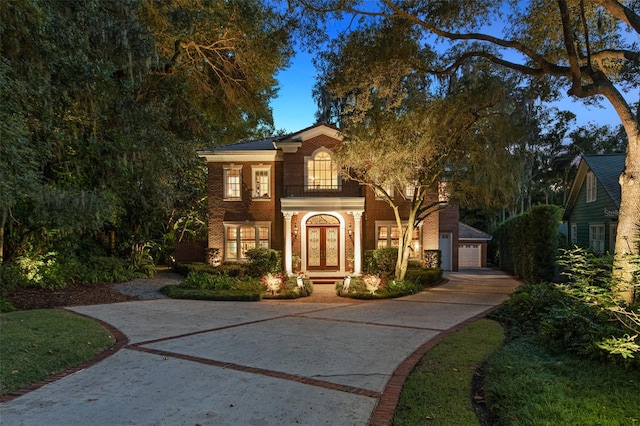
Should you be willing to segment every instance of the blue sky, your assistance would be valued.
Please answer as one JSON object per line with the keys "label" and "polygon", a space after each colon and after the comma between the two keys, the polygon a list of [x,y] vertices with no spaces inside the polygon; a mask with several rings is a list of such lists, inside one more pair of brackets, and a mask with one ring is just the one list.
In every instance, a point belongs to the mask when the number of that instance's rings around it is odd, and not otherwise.
{"label": "blue sky", "polygon": [[[315,124],[315,113],[317,108],[312,97],[312,92],[317,72],[312,63],[312,54],[300,51],[293,60],[289,68],[278,75],[278,80],[280,84],[279,96],[271,102],[276,131],[282,129],[289,133],[295,132]],[[577,115],[576,126],[585,125],[590,122],[600,125],[609,125],[616,126],[620,124],[620,120],[614,110],[607,101],[601,102],[602,108],[591,106],[587,107],[578,101],[573,101],[568,99],[553,105],[560,109],[573,111]]]}
{"label": "blue sky", "polygon": [[[298,49],[297,53],[291,62],[291,66],[277,75],[280,87],[278,97],[271,102],[273,113],[274,123],[276,130],[284,130],[289,133],[301,130],[314,124],[315,120],[316,105],[312,97],[312,92],[317,72],[312,62],[313,54],[307,52],[303,49]],[[618,126],[621,122],[613,108],[606,99],[600,103],[601,107],[592,106],[586,107],[582,102],[572,99],[566,99],[551,105],[563,110],[568,110],[577,114],[576,126],[586,125],[591,122],[601,125]],[[327,23],[327,29],[333,36],[343,30],[353,22],[349,18],[342,20],[332,20]],[[502,24],[496,21],[485,30],[489,33],[500,33]],[[627,97],[632,103],[638,99]]]}

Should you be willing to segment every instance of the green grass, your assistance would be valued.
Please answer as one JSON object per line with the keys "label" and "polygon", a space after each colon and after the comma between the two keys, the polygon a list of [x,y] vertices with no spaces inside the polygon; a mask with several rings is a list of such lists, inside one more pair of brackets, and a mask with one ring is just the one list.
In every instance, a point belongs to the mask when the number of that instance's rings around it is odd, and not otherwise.
{"label": "green grass", "polygon": [[115,340],[103,327],[93,321],[66,311],[58,310],[29,310],[0,314],[0,394],[5,394],[42,380],[49,376],[86,361],[114,344]]}
{"label": "green grass", "polygon": [[418,364],[404,384],[393,422],[394,426],[407,425],[468,425],[479,424],[474,411],[471,398],[471,386],[474,373],[487,356],[500,347],[504,337],[503,329],[497,322],[482,319],[465,327],[445,339],[427,353]]}
{"label": "green grass", "polygon": [[537,345],[533,339],[519,339],[510,343],[490,358],[485,370],[485,383],[487,394],[487,402],[496,416],[497,423],[508,425],[555,425],[559,424],[584,425],[629,425],[640,424],[640,371],[625,368],[619,365],[576,359],[564,353],[551,353]]}

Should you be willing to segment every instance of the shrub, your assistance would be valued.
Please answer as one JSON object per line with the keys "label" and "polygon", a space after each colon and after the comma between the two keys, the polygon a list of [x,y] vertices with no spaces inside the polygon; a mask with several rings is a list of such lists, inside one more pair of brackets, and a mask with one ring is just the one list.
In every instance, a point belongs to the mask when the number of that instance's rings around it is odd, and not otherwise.
{"label": "shrub", "polygon": [[246,255],[248,259],[247,270],[248,275],[255,277],[260,277],[266,274],[280,272],[281,268],[280,256],[278,251],[266,248],[254,248],[246,251]]}
{"label": "shrub", "polygon": [[[336,294],[342,296],[358,299],[375,299],[394,298],[416,293],[420,288],[414,282],[406,280],[400,281],[382,279],[374,275],[364,275],[361,277],[352,277],[347,292],[343,291],[344,281],[336,281],[335,286]],[[377,286],[372,285],[373,282],[377,283]]]}
{"label": "shrub", "polygon": [[384,248],[382,249],[371,250],[365,251],[364,258],[364,272],[371,274],[378,274],[386,276],[394,276],[398,253],[398,248]]}
{"label": "shrub", "polygon": [[564,350],[587,358],[602,359],[607,355],[597,344],[613,335],[624,335],[624,328],[611,321],[609,316],[578,299],[567,294],[555,284],[527,284],[520,286],[502,306],[491,314],[491,318],[495,319],[504,324],[511,339],[530,336],[535,336],[541,344],[548,348]]}
{"label": "shrub", "polygon": [[99,282],[115,282],[113,283],[128,281],[135,278],[145,276],[131,270],[127,261],[118,258],[106,256],[93,256],[88,259],[86,266],[87,267],[82,276],[81,281],[94,283]]}
{"label": "shrub", "polygon": [[253,279],[241,279],[222,274],[211,274],[203,272],[192,272],[187,277],[184,282],[179,285],[170,285],[162,288],[161,292],[169,297],[182,299],[205,300],[257,301],[261,299],[261,288],[259,280]]}
{"label": "shrub", "polygon": [[213,275],[203,272],[191,272],[180,285],[184,288],[189,289],[225,290],[230,290],[237,286],[239,279],[222,274]]}
{"label": "shrub", "polygon": [[241,263],[235,262],[223,262],[218,268],[217,273],[234,277],[242,278],[250,274],[248,274],[246,265]]}
{"label": "shrub", "polygon": [[223,273],[223,269],[204,263],[187,263],[189,264],[175,262],[173,266],[173,270],[178,273],[186,277],[190,272],[202,272],[212,274],[218,274]]}
{"label": "shrub", "polygon": [[10,290],[14,288],[26,285],[27,281],[25,275],[21,272],[20,268],[14,265],[0,264],[0,293],[6,291]]}
{"label": "shrub", "polygon": [[443,270],[439,268],[434,269],[418,268],[416,269],[408,269],[405,276],[405,280],[413,282],[420,288],[425,288],[434,286],[441,282],[443,277]]}

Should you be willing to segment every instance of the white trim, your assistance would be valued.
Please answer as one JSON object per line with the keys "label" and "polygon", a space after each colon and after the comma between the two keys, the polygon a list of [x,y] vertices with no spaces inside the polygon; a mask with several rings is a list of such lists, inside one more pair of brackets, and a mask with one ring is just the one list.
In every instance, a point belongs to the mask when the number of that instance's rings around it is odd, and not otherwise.
{"label": "white trim", "polygon": [[[272,246],[272,222],[268,221],[258,221],[254,222],[240,221],[223,221],[223,261],[236,261],[240,262],[245,260],[239,251],[241,250],[241,242],[240,227],[253,227],[255,230],[255,235],[254,240],[257,248],[260,241],[259,228],[264,227],[268,227],[268,233],[267,244],[270,249]],[[236,258],[228,258],[227,245],[228,240],[227,235],[227,230],[232,227],[238,228],[236,240],[238,245],[237,247]]]}
{"label": "white trim", "polygon": [[205,159],[209,163],[232,162],[259,162],[282,161],[283,159],[282,152],[274,150],[272,151],[225,151],[213,153],[208,152],[206,153],[200,153],[199,156]]}
{"label": "white trim", "polygon": [[[605,239],[606,231],[604,223],[589,223],[589,245],[596,253],[600,254],[604,254],[605,244]],[[596,239],[594,234],[597,229],[602,231],[601,235],[601,239]],[[598,247],[594,247],[594,242],[599,242],[600,246]]]}
{"label": "white trim", "polygon": [[588,171],[586,175],[585,183],[586,189],[586,203],[591,203],[597,201],[597,179],[595,175],[592,171]]}
{"label": "white trim", "polygon": [[364,212],[365,197],[291,197],[281,199],[281,212],[294,212],[312,210],[319,213],[339,211],[358,212]]}
{"label": "white trim", "polygon": [[[223,195],[223,201],[242,201],[243,181],[243,169],[242,165],[230,164],[224,164],[223,167],[223,189],[222,187]],[[231,171],[238,172],[239,181],[238,196],[229,196],[229,188],[228,173]]]}
{"label": "white trim", "polygon": [[[267,201],[272,199],[273,195],[273,187],[272,178],[271,165],[266,165],[260,164],[258,165],[251,165],[251,197],[253,201]],[[262,171],[267,171],[268,185],[267,193],[267,197],[264,197],[255,193],[256,176],[256,172],[260,172]],[[260,191],[263,193],[265,191]]]}
{"label": "white trim", "polygon": [[309,273],[307,266],[307,249],[306,226],[306,222],[311,217],[320,214],[325,214],[333,216],[339,220],[340,236],[339,235],[340,241],[340,268],[337,273],[346,274],[346,223],[344,217],[339,212],[333,211],[310,211],[301,217],[300,241],[301,243],[301,269]]}
{"label": "white trim", "polygon": [[319,125],[313,127],[309,129],[304,130],[296,134],[291,135],[290,139],[294,141],[297,140],[301,140],[303,141],[314,138],[318,136],[325,135],[338,140],[342,142],[343,137],[340,131],[325,125]]}
{"label": "white trim", "polygon": [[[308,191],[313,192],[318,191],[327,192],[336,191],[341,191],[342,187],[342,181],[340,173],[334,158],[335,154],[329,149],[324,146],[321,146],[314,151],[308,156],[304,156],[304,191]],[[314,188],[309,185],[309,164],[311,163],[315,164],[316,156],[321,153],[326,153],[330,158],[330,162],[332,166],[335,166],[335,176],[332,168],[331,173],[331,177],[330,182],[333,183],[335,177],[335,187],[331,186],[327,187]]]}

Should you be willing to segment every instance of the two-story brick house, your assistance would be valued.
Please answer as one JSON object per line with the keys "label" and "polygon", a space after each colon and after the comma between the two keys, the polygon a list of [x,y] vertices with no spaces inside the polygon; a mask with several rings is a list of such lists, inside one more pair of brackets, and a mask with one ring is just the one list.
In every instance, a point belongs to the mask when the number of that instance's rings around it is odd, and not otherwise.
{"label": "two-story brick house", "polygon": [[[303,271],[313,277],[329,276],[334,277],[361,273],[364,250],[397,246],[398,234],[393,211],[385,201],[377,197],[371,189],[340,177],[332,154],[342,141],[338,130],[330,126],[319,124],[290,135],[240,143],[199,151],[199,155],[205,158],[208,166],[209,218],[208,247],[217,251],[220,261],[241,261],[245,256],[246,250],[255,247],[268,247],[282,252],[284,268],[289,274]],[[431,214],[416,230],[412,244],[412,257],[421,259],[425,250],[438,249],[441,241],[448,243],[445,262],[449,269],[457,270],[457,208],[447,208],[440,214]]]}

